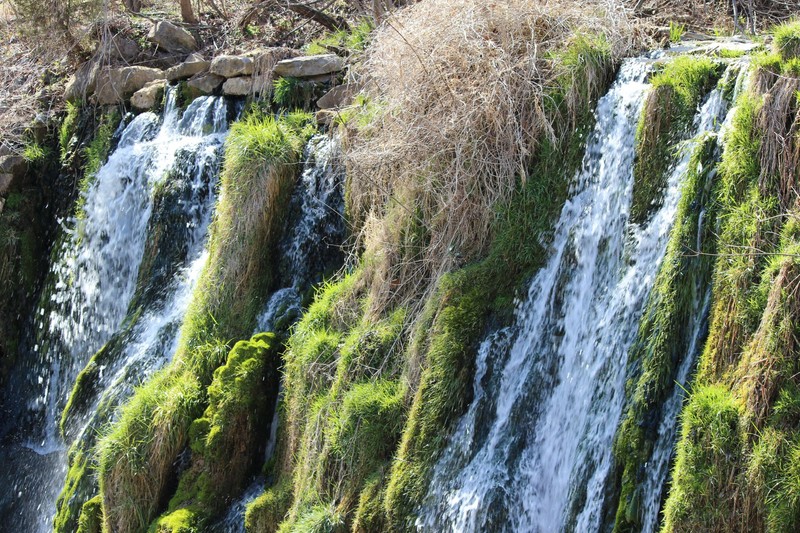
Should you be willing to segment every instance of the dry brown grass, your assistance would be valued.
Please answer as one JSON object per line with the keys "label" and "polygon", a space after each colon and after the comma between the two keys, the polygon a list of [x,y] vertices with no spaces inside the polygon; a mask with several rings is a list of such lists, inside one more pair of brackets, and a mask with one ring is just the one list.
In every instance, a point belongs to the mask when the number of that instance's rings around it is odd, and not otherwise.
{"label": "dry brown grass", "polygon": [[[556,139],[557,128],[570,126],[563,116],[552,113],[547,97],[555,92],[564,67],[556,53],[579,35],[605,34],[614,62],[631,49],[633,30],[624,11],[615,1],[580,2],[573,0],[514,0],[492,3],[476,0],[427,0],[395,13],[378,31],[359,74],[366,80],[365,93],[370,103],[362,113],[374,117],[352,131],[347,148],[349,185],[348,209],[357,227],[358,245],[376,265],[372,272],[372,302],[376,310],[408,296],[426,294],[441,274],[458,265],[482,256],[489,244],[496,206],[508,200],[519,179],[525,180],[527,166],[542,139]],[[566,95],[569,108],[590,105],[584,95],[592,93],[581,88]],[[584,83],[591,86],[602,74],[589,72]]]}
{"label": "dry brown grass", "polygon": [[757,118],[758,128],[764,133],[760,148],[760,186],[763,193],[778,195],[783,211],[791,207],[797,197],[800,145],[798,138],[798,128],[800,128],[800,105],[798,105],[797,95],[800,88],[800,79],[767,72],[762,69],[759,74],[762,78],[772,78],[771,89],[765,94],[763,104],[759,111]]}

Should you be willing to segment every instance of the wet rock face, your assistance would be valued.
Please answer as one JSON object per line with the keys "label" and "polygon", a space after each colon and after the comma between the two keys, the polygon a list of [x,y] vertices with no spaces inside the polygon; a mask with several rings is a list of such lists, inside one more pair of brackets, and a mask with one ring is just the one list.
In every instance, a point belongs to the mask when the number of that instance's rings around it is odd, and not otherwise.
{"label": "wet rock face", "polygon": [[283,60],[277,63],[273,71],[276,76],[294,77],[303,78],[319,76],[339,71],[344,68],[344,60],[340,57],[334,54],[327,54],[329,55],[306,56]]}
{"label": "wet rock face", "polygon": [[189,53],[197,50],[198,46],[194,37],[187,31],[167,21],[157,21],[151,29],[148,35],[148,40],[167,52],[174,53]]}
{"label": "wet rock face", "polygon": [[222,55],[213,59],[210,66],[210,73],[227,78],[232,78],[240,76],[248,76],[253,74],[254,68],[253,60],[249,57],[241,56]]}

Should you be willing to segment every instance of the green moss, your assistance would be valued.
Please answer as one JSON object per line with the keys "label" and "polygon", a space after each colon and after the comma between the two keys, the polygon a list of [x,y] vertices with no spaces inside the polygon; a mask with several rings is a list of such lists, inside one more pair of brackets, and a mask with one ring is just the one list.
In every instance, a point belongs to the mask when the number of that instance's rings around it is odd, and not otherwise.
{"label": "green moss", "polygon": [[366,481],[360,495],[358,504],[353,522],[352,532],[357,533],[367,533],[387,530],[387,526],[383,506],[383,500],[385,496],[385,480],[383,472],[378,472]]}
{"label": "green moss", "polygon": [[102,528],[103,513],[102,506],[102,498],[98,495],[85,503],[82,508],[77,528],[76,533],[102,533]]}
{"label": "green moss", "polygon": [[[690,326],[701,311],[705,292],[710,286],[713,261],[712,257],[716,250],[714,229],[716,225],[714,198],[708,174],[715,170],[716,137],[708,134],[696,147],[689,164],[689,172],[682,186],[681,197],[666,253],[640,323],[637,338],[629,352],[626,394],[628,405],[617,434],[614,446],[614,456],[620,467],[620,499],[614,525],[615,531],[636,531],[642,528],[639,504],[641,497],[640,481],[646,479],[646,471],[658,434],[658,425],[652,421],[660,419],[660,409],[667,397],[672,393],[679,365],[689,354],[691,339]],[[706,210],[700,250],[696,250],[701,209]]]}
{"label": "green moss", "polygon": [[270,488],[248,505],[245,516],[245,528],[248,533],[275,532],[283,520],[291,505],[292,497],[292,489],[290,480],[286,479],[280,483]]}
{"label": "green moss", "polygon": [[67,111],[63,121],[59,130],[59,140],[60,154],[62,162],[66,160],[71,149],[72,140],[76,130],[79,117],[81,110],[81,105],[67,102]]}
{"label": "green moss", "polygon": [[374,24],[371,18],[364,18],[358,24],[352,25],[350,31],[342,30],[329,33],[320,38],[314,40],[307,44],[305,48],[305,52],[310,55],[321,55],[333,53],[344,53],[351,55],[364,51],[369,43],[372,31],[374,30]]}
{"label": "green moss", "polygon": [[682,433],[680,442],[677,448],[675,468],[669,497],[664,510],[665,520],[664,531],[702,531],[725,530],[735,515],[733,496],[736,490],[735,481],[740,463],[742,430],[740,423],[741,407],[724,386],[712,385],[696,388],[682,415]]}
{"label": "green moss", "polygon": [[150,533],[201,533],[206,530],[202,521],[199,520],[196,513],[192,509],[182,508],[161,517],[152,524],[148,531]]}
{"label": "green moss", "polygon": [[173,462],[188,442],[190,424],[202,415],[208,404],[206,389],[230,348],[231,340],[245,338],[255,326],[256,317],[271,288],[276,256],[274,252],[288,199],[295,182],[304,143],[314,130],[309,115],[291,115],[277,119],[255,111],[233,125],[227,139],[219,205],[210,230],[209,256],[183,323],[178,348],[172,363],[136,392],[100,443],[100,483],[105,505],[107,527],[122,532],[146,528],[153,518],[168,487]]}
{"label": "green moss", "polygon": [[705,57],[681,56],[666,63],[661,71],[654,75],[651,80],[652,88],[645,102],[636,132],[636,157],[634,165],[634,184],[631,211],[631,221],[641,224],[648,219],[652,210],[661,205],[670,167],[677,144],[686,138],[689,133],[695,111],[702,98],[714,85],[721,74],[722,64]]}
{"label": "green moss", "polygon": [[779,25],[773,29],[773,46],[776,53],[785,61],[800,58],[800,21],[796,20]]}
{"label": "green moss", "polygon": [[177,491],[170,502],[168,510],[156,523],[159,531],[166,530],[166,523],[178,516],[188,516],[181,510],[192,509],[192,524],[204,523],[222,510],[226,502],[240,492],[249,475],[255,470],[261,443],[266,441],[268,427],[266,421],[271,419],[270,406],[274,404],[277,394],[277,344],[273,334],[265,333],[254,336],[250,341],[239,341],[230,352],[226,364],[214,371],[214,378],[208,389],[208,405],[202,417],[196,419],[189,428],[190,446],[193,453],[191,465],[181,477]]}
{"label": "green moss", "polygon": [[[91,455],[83,450],[80,445],[74,445],[69,452],[69,467],[63,489],[58,498],[56,506],[57,511],[54,521],[54,533],[65,533],[73,531],[79,526],[81,518],[85,512],[83,508],[93,500],[87,501],[95,487],[95,482]],[[89,520],[95,515],[90,512],[85,520]]]}
{"label": "green moss", "polygon": [[315,109],[314,103],[325,94],[327,90],[324,84],[292,77],[279,77],[273,83],[273,102],[282,109]]}
{"label": "green moss", "polygon": [[386,492],[385,509],[391,528],[398,530],[410,530],[413,526],[415,509],[425,495],[433,462],[446,441],[447,433],[443,432],[466,408],[467,392],[472,373],[474,350],[483,328],[488,303],[482,290],[483,285],[470,273],[479,274],[478,270],[465,270],[445,278],[427,316],[421,322],[427,333],[423,350],[425,364],[404,431],[397,457],[393,463]]}

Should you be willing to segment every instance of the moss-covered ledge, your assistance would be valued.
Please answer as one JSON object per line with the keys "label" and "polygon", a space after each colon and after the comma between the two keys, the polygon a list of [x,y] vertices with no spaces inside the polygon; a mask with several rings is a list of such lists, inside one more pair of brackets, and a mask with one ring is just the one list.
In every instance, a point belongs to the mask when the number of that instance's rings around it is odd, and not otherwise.
{"label": "moss-covered ledge", "polygon": [[147,528],[171,496],[170,487],[177,474],[173,467],[176,459],[188,442],[190,424],[202,415],[208,404],[206,388],[211,383],[214,371],[223,362],[233,340],[249,337],[254,327],[257,315],[271,288],[277,254],[275,250],[289,197],[296,180],[302,148],[313,131],[309,115],[288,115],[276,119],[254,111],[232,126],[226,144],[220,196],[215,217],[210,230],[209,256],[183,324],[178,350],[171,364],[138,390],[120,412],[118,420],[101,439],[98,446],[100,487],[103,500],[105,527],[118,532],[139,531]]}
{"label": "moss-covered ledge", "polygon": [[631,221],[640,224],[646,222],[653,210],[660,206],[663,200],[663,195],[678,143],[688,137],[697,106],[721,76],[725,64],[706,57],[680,56],[667,61],[651,79],[652,88],[646,99],[636,132],[636,155],[634,163],[634,183],[631,210]]}

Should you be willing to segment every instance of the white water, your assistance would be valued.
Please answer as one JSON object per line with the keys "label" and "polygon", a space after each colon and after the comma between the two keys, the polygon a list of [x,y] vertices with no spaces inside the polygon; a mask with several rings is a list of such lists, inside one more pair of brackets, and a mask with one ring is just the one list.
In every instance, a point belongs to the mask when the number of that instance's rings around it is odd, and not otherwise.
{"label": "white water", "polygon": [[[28,434],[26,447],[40,455],[31,456],[20,449],[3,450],[20,471],[8,474],[14,485],[13,500],[3,504],[14,511],[10,521],[20,531],[51,531],[56,499],[66,473],[66,450],[72,442],[62,442],[58,433],[58,422],[76,376],[97,350],[115,334],[127,334],[125,345],[118,358],[100,369],[101,396],[92,399],[77,434],[79,443],[88,427],[93,431],[108,420],[98,419],[93,409],[101,402],[113,406],[130,393],[133,387],[170,359],[175,347],[179,326],[206,257],[204,246],[214,204],[220,155],[227,128],[228,104],[223,98],[198,98],[182,113],[176,104],[174,91],[169,90],[163,118],[151,113],[140,114],[124,128],[116,148],[101,168],[83,198],[83,216],[68,227],[52,271],[54,291],[37,312],[38,337],[49,342],[33,348],[41,354],[37,389],[30,391],[29,411],[42,413],[33,427],[18,430]],[[186,196],[176,206],[186,227],[181,229],[185,253],[175,278],[149,303],[128,334],[120,331],[137,287],[139,268],[147,240],[155,190],[166,180],[179,179],[181,174],[188,180]]]}
{"label": "white water", "polygon": [[[642,519],[643,533],[653,533],[659,529],[663,492],[668,476],[676,439],[678,424],[678,416],[682,408],[689,382],[705,331],[711,297],[711,284],[705,287],[695,287],[692,311],[692,320],[688,333],[690,341],[675,379],[676,385],[670,395],[662,405],[661,418],[652,454],[646,466],[646,478],[642,487],[643,491],[642,503],[643,515]],[[704,134],[710,132],[718,133],[729,125],[736,109],[730,109],[720,90],[714,90],[704,105],[699,116],[702,121],[696,129],[698,133],[693,142],[687,143],[682,156],[687,165],[692,153]],[[725,82],[729,82],[736,75],[735,86],[732,98],[734,102],[744,86],[748,69],[735,64],[725,72]],[[705,210],[704,206],[698,216],[698,227],[695,248],[698,252],[702,249],[702,241]],[[706,180],[712,180],[716,173],[711,169]],[[710,189],[710,184],[706,183],[706,189]]]}
{"label": "white water", "polygon": [[[627,353],[635,337],[642,310],[662,259],[677,207],[681,179],[685,174],[689,158],[682,158],[669,178],[663,204],[642,227],[628,223],[632,195],[635,128],[647,88],[643,80],[649,66],[642,60],[627,60],[616,82],[598,104],[596,127],[588,142],[582,170],[578,173],[557,225],[548,262],[533,279],[526,300],[518,305],[515,323],[509,344],[492,338],[483,344],[479,353],[474,400],[466,416],[472,422],[461,422],[437,466],[416,526],[423,531],[598,531],[601,525],[605,485],[612,462],[611,446],[623,404]],[[712,128],[718,113],[713,104],[707,104],[694,124],[700,131]]]}
{"label": "white water", "polygon": [[[343,168],[335,161],[340,150],[338,138],[319,133],[309,141],[304,151],[304,168],[292,197],[293,218],[278,247],[281,258],[281,279],[287,285],[272,294],[258,319],[255,333],[273,331],[281,327],[286,328],[301,316],[302,309],[302,293],[310,288],[326,270],[340,267],[340,250],[344,237]],[[265,480],[258,477],[229,508],[224,517],[214,526],[212,530],[228,533],[244,533],[244,518],[247,505],[264,492]],[[278,404],[282,395],[279,390],[264,456],[265,463],[271,458],[276,446],[279,416]]]}

